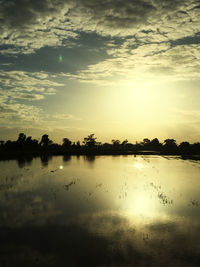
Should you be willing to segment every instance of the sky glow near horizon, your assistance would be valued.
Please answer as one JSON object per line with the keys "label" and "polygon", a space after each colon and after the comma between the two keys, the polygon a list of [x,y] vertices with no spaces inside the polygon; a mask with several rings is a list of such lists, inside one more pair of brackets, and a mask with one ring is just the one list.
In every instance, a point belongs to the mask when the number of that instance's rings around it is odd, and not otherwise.
{"label": "sky glow near horizon", "polygon": [[200,141],[200,59],[200,0],[153,0],[149,1],[141,0],[105,0],[101,1],[93,0],[5,0],[0,0],[0,134],[0,139],[16,139],[19,131],[39,139],[43,133],[48,134],[53,141],[61,142],[63,137],[82,141],[84,137],[91,133],[95,133],[99,141],[109,142],[113,139],[127,139],[131,142],[140,141],[144,138],[158,138],[162,141],[167,138],[175,138],[178,142],[187,140],[191,142]]}

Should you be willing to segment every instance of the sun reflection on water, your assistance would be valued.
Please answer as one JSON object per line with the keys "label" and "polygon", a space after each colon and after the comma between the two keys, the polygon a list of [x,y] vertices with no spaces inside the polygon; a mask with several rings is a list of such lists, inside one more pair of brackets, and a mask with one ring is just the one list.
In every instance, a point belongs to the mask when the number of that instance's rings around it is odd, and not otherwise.
{"label": "sun reflection on water", "polygon": [[[174,159],[168,160],[162,157],[127,157],[98,157],[94,159],[83,157],[78,158],[72,157],[67,162],[68,166],[64,168],[66,162],[60,157],[54,157],[44,168],[39,159],[35,159],[32,166],[28,165],[24,169],[16,167],[17,162],[3,162],[1,166],[0,197],[0,225],[2,230],[0,236],[2,250],[7,251],[10,245],[11,249],[4,256],[5,262],[10,261],[6,266],[22,265],[21,255],[25,255],[24,261],[29,266],[35,266],[35,256],[37,251],[39,261],[43,259],[44,250],[54,255],[59,266],[60,259],[65,259],[65,267],[74,261],[74,266],[82,266],[79,261],[85,260],[88,266],[115,266],[123,266],[128,262],[130,266],[170,266],[174,259],[174,255],[178,255],[174,266],[196,266],[199,261],[199,190],[200,186],[199,173],[199,165],[195,166],[190,162]],[[44,266],[49,266],[49,258],[44,258]],[[100,262],[105,255],[107,261]],[[55,245],[52,250],[51,239]],[[95,256],[89,262],[91,255]],[[90,164],[85,165],[86,159]],[[34,259],[33,264],[28,263]]]}
{"label": "sun reflection on water", "polygon": [[155,218],[158,216],[158,212],[156,208],[156,206],[153,200],[149,198],[149,195],[145,195],[144,192],[139,192],[135,194],[128,198],[127,199],[124,203],[124,210],[126,210],[130,217],[135,216],[139,216]]}
{"label": "sun reflection on water", "polygon": [[144,164],[140,162],[137,162],[132,165],[137,169],[141,171],[145,168],[145,165]]}

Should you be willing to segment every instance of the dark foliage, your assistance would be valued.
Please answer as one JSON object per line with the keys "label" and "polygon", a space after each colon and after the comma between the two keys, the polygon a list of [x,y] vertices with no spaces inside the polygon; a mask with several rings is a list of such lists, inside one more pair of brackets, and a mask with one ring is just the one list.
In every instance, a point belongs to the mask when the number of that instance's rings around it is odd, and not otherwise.
{"label": "dark foliage", "polygon": [[121,142],[120,140],[116,139],[112,139],[111,143],[105,143],[97,142],[97,139],[93,133],[84,138],[84,139],[81,145],[80,141],[74,142],[67,138],[63,138],[63,142],[62,145],[57,144],[50,140],[48,135],[44,134],[41,138],[40,142],[30,136],[26,137],[25,133],[20,133],[16,141],[9,140],[5,141],[1,140],[0,143],[0,158],[8,158],[24,156],[36,156],[45,154],[52,155],[82,155],[80,154],[89,155],[103,155],[136,154],[152,154],[181,155],[185,156],[194,155],[200,155],[200,143],[190,144],[188,141],[182,142],[178,145],[176,142],[176,140],[168,138],[162,143],[156,138],[152,139],[144,138],[142,142],[136,142],[135,144],[129,143],[127,139]]}

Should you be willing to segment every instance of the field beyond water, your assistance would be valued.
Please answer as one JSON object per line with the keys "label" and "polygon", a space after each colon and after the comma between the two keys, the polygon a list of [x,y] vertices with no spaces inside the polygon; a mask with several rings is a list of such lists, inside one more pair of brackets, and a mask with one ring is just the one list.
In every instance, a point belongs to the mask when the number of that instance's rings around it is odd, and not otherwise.
{"label": "field beyond water", "polygon": [[177,156],[138,155],[110,156],[76,156],[64,155],[66,156],[40,157],[27,160],[18,160],[0,161],[0,267],[15,266],[112,266],[199,266],[200,256],[200,160],[184,160]]}

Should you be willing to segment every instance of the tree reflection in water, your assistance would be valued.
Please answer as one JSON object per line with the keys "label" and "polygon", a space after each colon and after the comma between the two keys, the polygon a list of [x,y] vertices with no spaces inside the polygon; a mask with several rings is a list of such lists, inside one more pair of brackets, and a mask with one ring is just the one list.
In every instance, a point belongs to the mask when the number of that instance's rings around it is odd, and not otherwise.
{"label": "tree reflection in water", "polygon": [[200,185],[199,176],[199,162],[182,160],[177,158],[127,156],[123,157],[90,157],[82,156],[50,157],[45,157],[25,160],[0,162],[1,173],[0,186],[0,266],[156,266],[197,266],[200,260],[199,249],[200,243],[199,220],[199,192]]}

